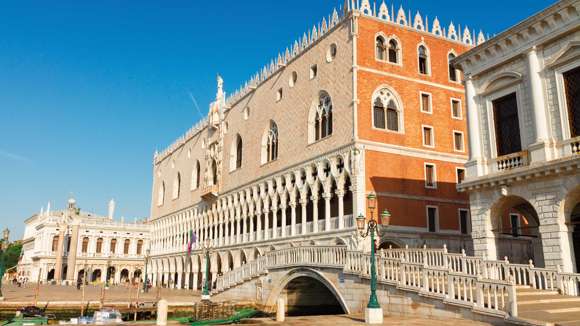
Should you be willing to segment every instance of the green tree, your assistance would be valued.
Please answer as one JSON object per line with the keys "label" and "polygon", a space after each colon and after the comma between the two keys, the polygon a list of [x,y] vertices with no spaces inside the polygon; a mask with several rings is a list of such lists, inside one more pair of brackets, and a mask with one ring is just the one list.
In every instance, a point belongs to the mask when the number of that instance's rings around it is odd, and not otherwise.
{"label": "green tree", "polygon": [[9,269],[17,265],[22,249],[22,244],[10,244],[4,253],[4,260],[6,268],[7,269]]}

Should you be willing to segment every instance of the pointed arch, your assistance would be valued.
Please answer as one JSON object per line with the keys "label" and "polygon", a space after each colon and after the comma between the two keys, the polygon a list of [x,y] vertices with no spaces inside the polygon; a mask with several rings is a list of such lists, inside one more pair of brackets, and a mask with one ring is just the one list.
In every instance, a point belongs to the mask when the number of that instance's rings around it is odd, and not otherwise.
{"label": "pointed arch", "polygon": [[453,61],[456,57],[456,55],[454,51],[450,51],[448,54],[448,77],[450,81],[455,82],[459,82],[459,74],[458,70],[454,67]]}
{"label": "pointed arch", "polygon": [[200,183],[200,179],[201,173],[200,164],[199,160],[196,160],[196,162],[194,165],[192,173],[191,184],[191,190],[195,190],[198,188],[199,188]]}
{"label": "pointed arch", "polygon": [[400,47],[400,43],[397,39],[393,38],[392,37],[389,41],[388,46],[388,62],[391,63],[396,64],[400,64],[400,58],[402,57],[400,54],[401,50]]}
{"label": "pointed arch", "polygon": [[241,137],[240,134],[236,134],[230,148],[230,172],[241,168],[242,167],[243,157],[243,142]]}
{"label": "pointed arch", "polygon": [[262,138],[261,159],[261,163],[264,164],[276,160],[278,156],[279,142],[279,134],[277,124],[271,119],[268,129],[264,133]]}
{"label": "pointed arch", "polygon": [[382,85],[373,93],[372,102],[372,112],[373,128],[386,130],[392,132],[403,133],[403,109],[402,102],[398,94],[388,86]]}
{"label": "pointed arch", "polygon": [[165,194],[165,183],[163,180],[162,183],[159,185],[157,199],[157,204],[158,206],[162,206],[164,204]]}
{"label": "pointed arch", "polygon": [[174,181],[173,186],[173,199],[175,199],[179,198],[180,194],[181,182],[181,176],[180,172],[178,172]]}
{"label": "pointed arch", "polygon": [[313,103],[309,112],[308,131],[308,135],[309,143],[312,143],[330,136],[333,132],[333,105],[331,97],[326,91],[323,90],[319,92],[318,97]]}
{"label": "pointed arch", "polygon": [[417,49],[418,61],[418,70],[420,74],[425,75],[430,75],[431,73],[430,62],[430,53],[428,48],[425,43],[420,43]]}
{"label": "pointed arch", "polygon": [[386,61],[387,57],[387,49],[385,37],[382,35],[377,35],[375,39],[375,56],[376,60],[382,61]]}

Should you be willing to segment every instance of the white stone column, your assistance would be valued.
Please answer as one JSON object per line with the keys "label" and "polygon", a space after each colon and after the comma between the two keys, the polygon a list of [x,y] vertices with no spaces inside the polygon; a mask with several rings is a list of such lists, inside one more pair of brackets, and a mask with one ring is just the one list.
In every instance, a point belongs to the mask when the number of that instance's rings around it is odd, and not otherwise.
{"label": "white stone column", "polygon": [[541,72],[542,68],[539,60],[537,51],[535,46],[527,53],[527,65],[530,82],[531,92],[531,105],[533,110],[534,116],[535,132],[536,136],[534,144],[530,145],[531,163],[541,162],[552,159],[552,152],[547,148],[546,143],[549,139],[549,129],[548,124],[549,120],[542,82]]}
{"label": "white stone column", "polygon": [[471,76],[466,76],[465,79],[466,103],[469,143],[469,154],[470,158],[466,165],[468,177],[472,178],[483,175],[484,171],[482,165],[481,159],[483,154],[482,149],[481,132],[479,126],[479,109],[476,102],[476,98],[477,94]]}
{"label": "white stone column", "polygon": [[281,235],[283,238],[287,236],[286,231],[286,223],[287,219],[286,214],[286,210],[287,208],[285,203],[283,203],[283,204],[281,207],[281,231]]}
{"label": "white stone column", "polygon": [[248,222],[247,218],[247,214],[244,209],[244,211],[242,215],[242,241],[244,242],[249,241],[247,234],[247,228]]}
{"label": "white stone column", "polygon": [[256,240],[258,241],[262,240],[262,234],[261,229],[262,227],[261,214],[262,216],[261,212],[257,212],[256,215],[257,220],[256,233]]}
{"label": "white stone column", "polygon": [[338,229],[344,229],[344,197],[345,193],[344,190],[337,190],[336,193],[338,201]]}
{"label": "white stone column", "polygon": [[269,214],[270,212],[268,208],[264,209],[264,238],[262,239],[267,240],[269,239]]}
{"label": "white stone column", "polygon": [[307,212],[307,200],[306,198],[302,198],[300,202],[302,210],[301,219],[301,235],[302,235],[306,234],[307,228],[307,218],[306,220]]}
{"label": "white stone column", "polygon": [[236,230],[236,243],[241,243],[242,234],[241,223],[241,217],[239,212],[238,210],[238,214],[236,216],[236,221],[237,225]]}
{"label": "white stone column", "polygon": [[312,220],[313,226],[313,233],[317,233],[319,232],[318,227],[318,204],[319,198],[317,194],[313,194],[313,195],[311,198],[313,205],[313,222]]}
{"label": "white stone column", "polygon": [[331,205],[330,200],[331,202],[332,194],[330,193],[324,193],[323,197],[325,201],[325,230],[323,231],[330,231],[331,227]]}
{"label": "white stone column", "polygon": [[250,214],[249,219],[250,219],[249,224],[250,225],[249,234],[250,241],[254,241],[255,239],[256,234],[254,231],[254,216],[256,215]]}
{"label": "white stone column", "polygon": [[178,274],[177,281],[177,289],[182,289],[183,279],[183,274],[185,274],[179,271],[176,273]]}
{"label": "white stone column", "polygon": [[272,238],[275,239],[277,238],[277,217],[278,211],[276,206],[274,206],[272,210]]}
{"label": "white stone column", "polygon": [[228,228],[224,213],[221,213],[220,215],[219,226],[219,246],[223,246],[225,242],[226,235],[228,230]]}
{"label": "white stone column", "polygon": [[194,272],[193,275],[193,280],[192,289],[195,291],[199,290],[198,289],[198,276],[199,272]]}
{"label": "white stone column", "polygon": [[296,234],[296,207],[297,205],[295,201],[291,201],[290,203],[291,211],[291,236],[295,236]]}

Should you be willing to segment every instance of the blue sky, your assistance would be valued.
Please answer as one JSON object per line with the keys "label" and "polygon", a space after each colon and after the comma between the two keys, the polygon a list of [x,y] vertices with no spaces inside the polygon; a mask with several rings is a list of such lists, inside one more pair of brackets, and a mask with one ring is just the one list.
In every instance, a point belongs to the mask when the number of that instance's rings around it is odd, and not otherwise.
{"label": "blue sky", "polygon": [[[204,115],[215,92],[216,73],[223,75],[226,90],[231,92],[271,59],[342,1],[293,0],[289,1],[112,0],[90,1],[56,1],[3,0],[0,4],[0,227],[14,230],[12,238],[21,238],[24,220],[51,201],[53,207],[63,207],[69,194],[73,193],[82,209],[105,214],[108,200],[115,197],[117,204],[117,219],[122,215],[129,219],[148,216],[150,207],[152,158],[155,149],[163,149],[201,117],[187,93],[192,92]],[[438,16],[445,26],[451,21],[495,34],[551,4],[552,0],[489,0],[485,2],[448,0],[416,0],[403,2],[405,7],[431,17]]]}

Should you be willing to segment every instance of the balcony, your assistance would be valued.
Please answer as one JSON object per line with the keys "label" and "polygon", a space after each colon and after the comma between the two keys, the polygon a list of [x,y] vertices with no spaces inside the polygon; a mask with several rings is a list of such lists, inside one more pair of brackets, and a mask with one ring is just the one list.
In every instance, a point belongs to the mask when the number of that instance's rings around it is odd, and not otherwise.
{"label": "balcony", "polygon": [[209,202],[216,200],[219,194],[219,186],[217,185],[212,185],[210,186],[206,186],[202,187],[201,191],[201,195],[202,199],[206,201],[211,201]]}
{"label": "balcony", "polygon": [[521,167],[529,165],[529,156],[528,151],[522,151],[498,157],[492,161],[495,168],[495,172],[501,172],[515,169]]}

